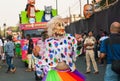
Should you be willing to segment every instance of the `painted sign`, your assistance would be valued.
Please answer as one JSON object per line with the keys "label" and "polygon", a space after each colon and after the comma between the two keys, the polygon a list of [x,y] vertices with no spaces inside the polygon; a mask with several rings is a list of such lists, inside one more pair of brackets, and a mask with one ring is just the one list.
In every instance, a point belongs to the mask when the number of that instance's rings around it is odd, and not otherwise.
{"label": "painted sign", "polygon": [[21,30],[28,30],[39,29],[46,28],[47,22],[38,22],[40,23],[27,24],[21,24],[20,27]]}

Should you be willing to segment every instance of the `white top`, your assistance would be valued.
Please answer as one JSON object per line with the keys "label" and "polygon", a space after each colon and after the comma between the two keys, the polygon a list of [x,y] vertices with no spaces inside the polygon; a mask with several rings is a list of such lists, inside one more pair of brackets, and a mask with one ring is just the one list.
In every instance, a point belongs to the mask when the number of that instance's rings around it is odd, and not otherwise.
{"label": "white top", "polygon": [[3,46],[2,40],[0,38],[0,46]]}
{"label": "white top", "polygon": [[100,38],[99,41],[102,41],[110,37],[106,36],[104,36]]}

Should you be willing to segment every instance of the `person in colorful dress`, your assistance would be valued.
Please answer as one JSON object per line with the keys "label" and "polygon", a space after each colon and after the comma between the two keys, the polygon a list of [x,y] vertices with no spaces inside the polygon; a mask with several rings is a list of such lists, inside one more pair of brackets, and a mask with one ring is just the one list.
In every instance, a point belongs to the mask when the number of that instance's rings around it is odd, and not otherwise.
{"label": "person in colorful dress", "polygon": [[43,67],[44,72],[44,76],[42,80],[43,81],[85,81],[85,77],[79,72],[77,70],[74,63],[76,60],[77,55],[76,51],[77,47],[77,41],[75,37],[71,34],[67,34],[65,31],[65,27],[63,21],[63,19],[61,17],[57,16],[53,18],[48,22],[47,27],[47,31],[49,36],[50,37],[45,40],[45,44],[46,50],[45,48],[45,53],[42,58],[43,60],[41,61],[39,65],[41,65],[45,67],[44,69]]}

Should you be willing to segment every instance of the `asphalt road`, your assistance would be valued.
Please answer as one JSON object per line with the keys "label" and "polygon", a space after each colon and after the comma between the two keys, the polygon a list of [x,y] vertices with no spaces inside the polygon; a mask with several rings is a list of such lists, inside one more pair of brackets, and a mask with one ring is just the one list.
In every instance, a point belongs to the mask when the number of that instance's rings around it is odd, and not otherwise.
{"label": "asphalt road", "polygon": [[[35,81],[34,76],[34,72],[25,72],[26,67],[25,66],[23,62],[22,62],[20,57],[18,58],[19,57],[15,57],[14,61],[15,67],[16,65],[17,70],[15,74],[11,73],[5,73],[5,72],[7,69],[7,65],[4,63],[1,64],[2,68],[0,70],[0,81]],[[99,74],[96,75],[92,72],[94,72],[93,67],[94,66],[91,66],[92,70],[93,71],[89,74],[85,74],[86,69],[85,56],[82,56],[78,57],[76,62],[76,66],[79,71],[86,76],[86,81],[103,81],[104,74],[105,68],[105,66],[98,66],[99,70]]]}

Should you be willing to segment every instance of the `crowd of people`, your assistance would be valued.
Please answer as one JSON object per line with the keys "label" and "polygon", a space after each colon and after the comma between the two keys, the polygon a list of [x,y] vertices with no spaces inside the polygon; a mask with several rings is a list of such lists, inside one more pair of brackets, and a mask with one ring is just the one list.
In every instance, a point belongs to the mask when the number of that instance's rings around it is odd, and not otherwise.
{"label": "crowd of people", "polygon": [[[41,35],[42,37],[41,41],[40,39],[34,47],[33,42],[30,36],[31,35],[27,35],[27,40],[29,41],[28,46],[28,51],[27,55],[28,61],[28,68],[24,71],[34,71],[35,73],[35,80],[40,81],[69,81],[85,81],[86,77],[78,71],[74,62],[75,62],[77,57],[83,55],[85,56],[86,68],[85,74],[86,73],[87,74],[91,73],[91,61],[94,69],[94,74],[99,74],[99,70],[98,65],[106,66],[104,81],[120,81],[120,74],[115,73],[111,68],[112,60],[113,60],[113,56],[111,48],[114,50],[114,57],[116,60],[120,60],[120,23],[118,22],[113,22],[110,27],[110,33],[109,35],[106,31],[102,31],[102,32],[99,38],[96,38],[93,33],[93,31],[89,31],[88,33],[80,34],[75,33],[74,35],[66,33],[64,23],[61,17],[58,16],[53,18],[48,22],[47,27],[47,31],[44,31]],[[0,50],[1,56],[4,52],[6,57],[6,62],[8,66],[7,73],[10,72],[15,73],[16,69],[16,68],[13,63],[14,51],[15,47],[13,42],[12,40],[12,36],[8,36],[7,38],[7,42],[4,46],[5,46],[5,49],[3,49],[3,45],[2,40],[0,40]],[[53,77],[54,75],[54,78],[50,78]]]}
{"label": "crowd of people", "polygon": [[[81,34],[80,37],[76,35],[76,37],[78,41],[78,47],[80,44],[79,45],[80,41],[82,43],[84,48],[81,48],[85,50],[85,54],[84,52],[86,59],[86,72],[84,72],[88,74],[92,71],[90,69],[91,63],[89,62],[92,62],[93,66],[93,67],[95,71],[94,73],[97,74],[99,73],[98,65],[99,64],[101,66],[106,66],[105,74],[104,79],[104,81],[120,81],[120,69],[119,65],[120,65],[119,63],[120,59],[120,46],[119,48],[120,44],[120,23],[118,22],[113,22],[110,27],[110,33],[109,35],[106,31],[102,31],[101,35],[97,38],[93,36],[92,31],[88,32],[87,38],[86,36],[85,39],[83,34],[83,38],[82,41],[78,39],[81,39]],[[115,71],[113,68],[113,61],[115,60],[119,61],[116,63],[114,62],[116,64],[115,67],[116,65]],[[81,53],[82,55],[84,51],[81,51]],[[96,61],[98,61],[98,63],[97,65]]]}

